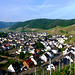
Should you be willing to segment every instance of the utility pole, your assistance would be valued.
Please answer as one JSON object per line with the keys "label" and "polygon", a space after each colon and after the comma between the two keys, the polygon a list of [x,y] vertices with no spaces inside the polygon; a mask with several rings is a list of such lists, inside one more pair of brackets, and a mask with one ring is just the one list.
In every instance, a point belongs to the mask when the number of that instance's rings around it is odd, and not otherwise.
{"label": "utility pole", "polygon": [[44,68],[43,70],[43,75],[44,75]]}
{"label": "utility pole", "polygon": [[49,58],[50,70],[50,75],[51,75],[51,58]]}
{"label": "utility pole", "polygon": [[62,70],[64,65],[63,64],[64,63],[62,58],[62,68]]}
{"label": "utility pole", "polygon": [[59,72],[60,70],[60,59],[59,61]]}
{"label": "utility pole", "polygon": [[70,74],[71,72],[71,54],[70,56]]}
{"label": "utility pole", "polygon": [[36,67],[35,69],[35,75],[36,75]]}
{"label": "utility pole", "polygon": [[75,53],[74,55],[74,75],[75,75]]}

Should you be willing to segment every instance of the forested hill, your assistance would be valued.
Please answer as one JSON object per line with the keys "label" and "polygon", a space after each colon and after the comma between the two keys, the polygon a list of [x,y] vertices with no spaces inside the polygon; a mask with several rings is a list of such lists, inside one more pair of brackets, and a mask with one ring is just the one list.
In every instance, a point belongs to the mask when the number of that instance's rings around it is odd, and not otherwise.
{"label": "forested hill", "polygon": [[24,28],[22,27],[31,28],[37,28],[40,29],[38,28],[43,29],[50,29],[55,27],[58,26],[64,27],[69,26],[75,24],[75,19],[68,20],[54,19],[33,19],[35,20],[31,20],[23,22],[17,23],[10,27],[9,30],[14,30],[20,27]]}
{"label": "forested hill", "polygon": [[18,22],[4,22],[0,21],[0,29],[3,28],[10,27]]}

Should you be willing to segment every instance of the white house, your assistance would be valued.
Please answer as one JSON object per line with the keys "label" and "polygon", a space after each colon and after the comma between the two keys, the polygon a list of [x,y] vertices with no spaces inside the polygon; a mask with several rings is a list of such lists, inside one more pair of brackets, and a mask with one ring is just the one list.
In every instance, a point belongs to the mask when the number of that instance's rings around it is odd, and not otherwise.
{"label": "white house", "polygon": [[63,48],[62,44],[60,44],[59,43],[58,48]]}
{"label": "white house", "polygon": [[33,64],[37,65],[37,63],[33,57],[34,56],[30,56],[30,59],[35,63]]}
{"label": "white house", "polygon": [[50,70],[50,66],[51,68],[51,69],[55,70],[55,66],[52,64],[50,65],[48,65],[47,70]]}
{"label": "white house", "polygon": [[46,52],[51,58],[55,55],[49,52]]}
{"label": "white house", "polygon": [[50,50],[55,54],[59,53],[58,52],[58,48],[54,47]]}
{"label": "white house", "polygon": [[73,46],[71,49],[66,48],[64,52],[63,50],[63,55],[65,55],[71,52],[71,53],[75,54],[75,50]]}
{"label": "white house", "polygon": [[9,71],[11,72],[15,72],[15,70],[12,65],[12,63],[8,68]]}
{"label": "white house", "polygon": [[10,64],[8,68],[9,71],[12,72],[18,72],[21,67],[19,63],[18,65],[17,61],[16,63]]}
{"label": "white house", "polygon": [[51,50],[51,47],[49,46],[46,47],[47,50]]}
{"label": "white house", "polygon": [[45,62],[47,62],[47,58],[44,54],[40,57],[41,59],[42,60]]}
{"label": "white house", "polygon": [[69,56],[65,56],[65,58],[69,59],[72,63],[73,62],[73,58],[72,60]]}

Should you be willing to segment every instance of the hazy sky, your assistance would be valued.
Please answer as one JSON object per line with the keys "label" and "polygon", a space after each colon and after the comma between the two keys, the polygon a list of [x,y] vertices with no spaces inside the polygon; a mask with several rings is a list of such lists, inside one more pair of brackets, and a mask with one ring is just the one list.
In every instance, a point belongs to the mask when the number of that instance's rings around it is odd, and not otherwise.
{"label": "hazy sky", "polygon": [[33,19],[42,18],[57,19],[74,19],[75,17],[75,0],[0,0],[0,21],[23,21]]}

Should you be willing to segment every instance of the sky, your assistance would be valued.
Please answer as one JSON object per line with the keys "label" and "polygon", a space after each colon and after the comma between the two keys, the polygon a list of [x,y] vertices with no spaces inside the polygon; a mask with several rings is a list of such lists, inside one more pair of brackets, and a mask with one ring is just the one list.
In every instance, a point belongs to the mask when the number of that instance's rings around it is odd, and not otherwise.
{"label": "sky", "polygon": [[75,19],[75,0],[1,0],[0,3],[0,21],[14,22],[19,21],[24,21],[34,19],[42,18],[55,19]]}

